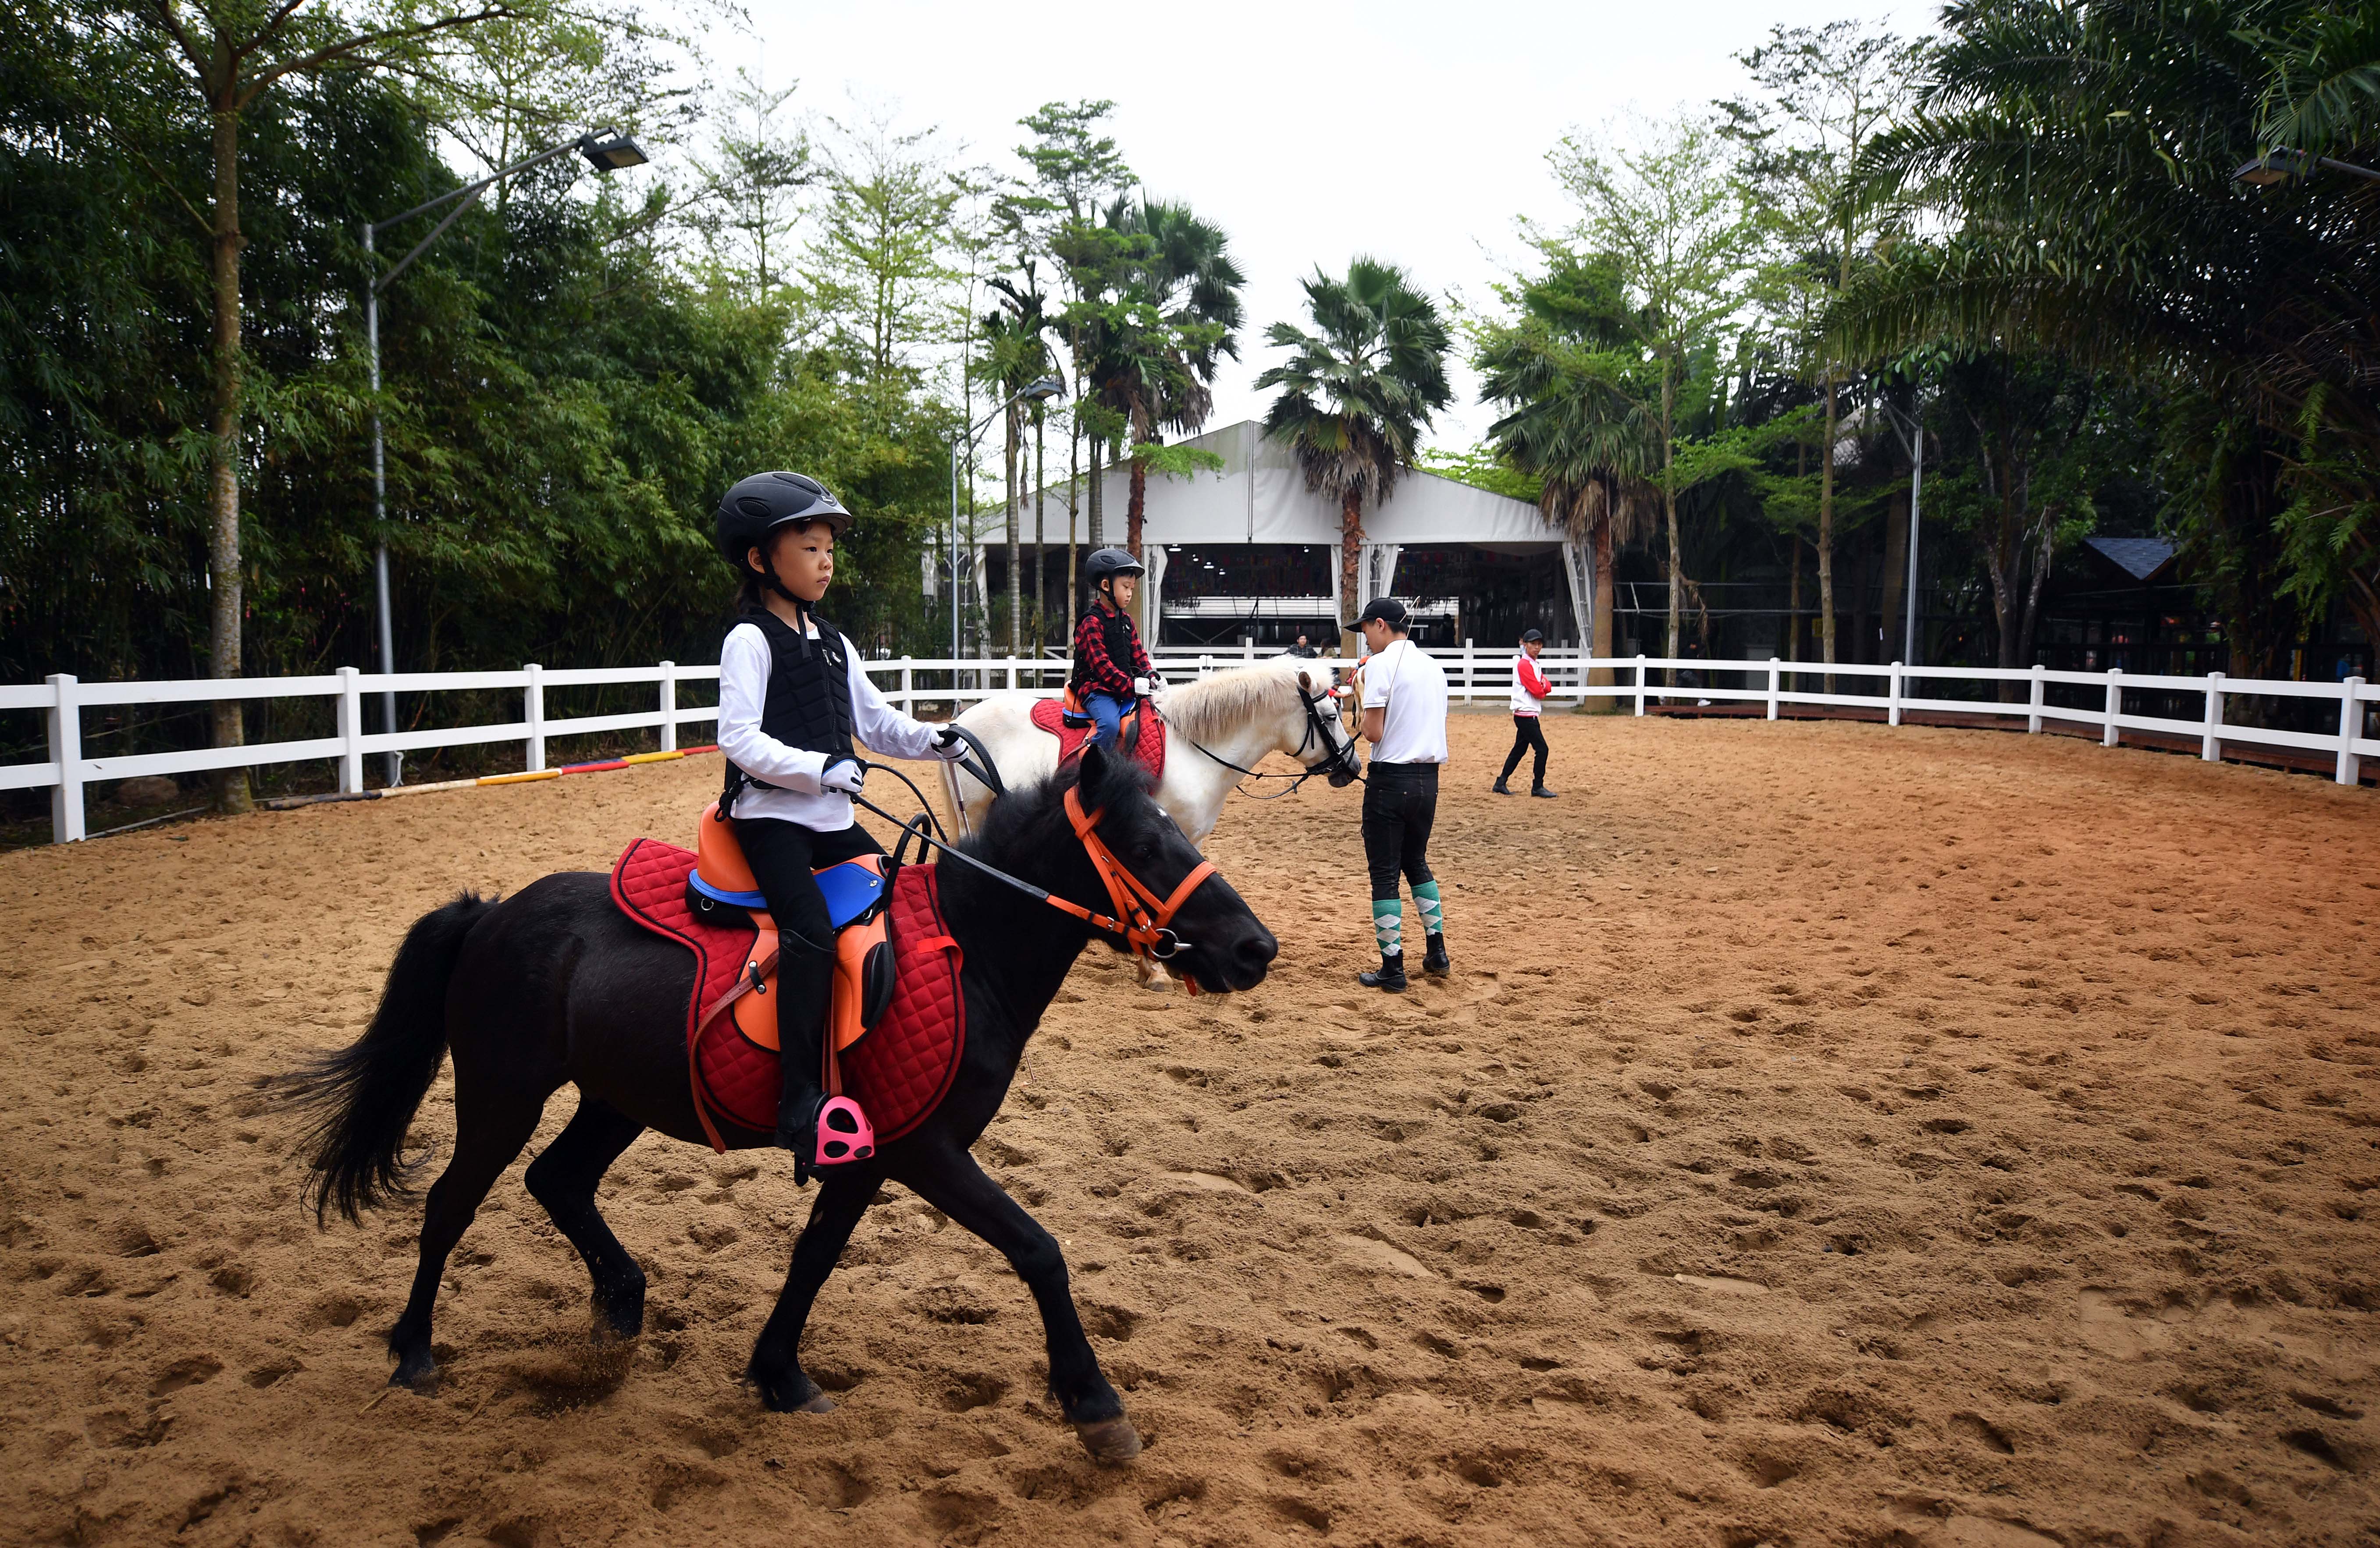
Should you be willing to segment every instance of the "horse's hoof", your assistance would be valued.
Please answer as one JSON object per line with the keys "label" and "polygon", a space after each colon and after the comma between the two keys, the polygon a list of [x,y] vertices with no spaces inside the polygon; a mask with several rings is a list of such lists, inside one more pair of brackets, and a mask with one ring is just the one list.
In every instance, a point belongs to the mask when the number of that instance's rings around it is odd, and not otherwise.
{"label": "horse's hoof", "polygon": [[1078,1437],[1096,1463],[1106,1466],[1118,1466],[1129,1462],[1139,1455],[1142,1449],[1141,1436],[1126,1417],[1120,1417],[1075,1426]]}
{"label": "horse's hoof", "polygon": [[818,1391],[799,1406],[795,1411],[813,1414],[825,1414],[833,1412],[837,1405],[822,1391]]}
{"label": "horse's hoof", "polygon": [[1161,994],[1169,994],[1174,991],[1175,982],[1172,977],[1165,975],[1155,975],[1143,980],[1140,986],[1147,991]]}
{"label": "horse's hoof", "polygon": [[421,1395],[433,1395],[438,1385],[439,1370],[434,1361],[425,1359],[418,1365],[408,1361],[400,1364],[389,1378],[388,1386],[407,1389]]}

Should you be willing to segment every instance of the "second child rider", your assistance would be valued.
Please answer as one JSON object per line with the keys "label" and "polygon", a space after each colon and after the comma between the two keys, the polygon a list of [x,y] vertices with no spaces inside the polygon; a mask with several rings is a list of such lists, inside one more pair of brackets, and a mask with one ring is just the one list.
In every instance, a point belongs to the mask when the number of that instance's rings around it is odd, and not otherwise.
{"label": "second child rider", "polygon": [[1085,574],[1091,587],[1092,601],[1080,619],[1074,635],[1072,685],[1085,712],[1090,716],[1095,727],[1085,747],[1111,745],[1119,740],[1121,720],[1136,701],[1162,683],[1139,639],[1129,613],[1145,567],[1129,550],[1110,547],[1096,550],[1086,560]]}
{"label": "second child rider", "polygon": [[886,756],[956,760],[965,748],[950,728],[924,724],[891,707],[866,675],[848,639],[813,611],[833,576],[835,541],[855,518],[821,484],[803,475],[779,471],[747,477],[730,489],[717,511],[716,545],[741,577],[735,618],[721,647],[718,742],[728,765],[718,811],[729,820],[779,933],[777,1014],[783,1082],[774,1139],[795,1154],[796,1182],[806,1181],[811,1170],[856,1159],[874,1148],[873,1127],[850,1097],[825,1098],[821,1088],[821,1042],[830,1013],[835,962],[835,931],[814,870],[882,850],[855,817],[852,798],[862,792],[864,774],[854,740]]}

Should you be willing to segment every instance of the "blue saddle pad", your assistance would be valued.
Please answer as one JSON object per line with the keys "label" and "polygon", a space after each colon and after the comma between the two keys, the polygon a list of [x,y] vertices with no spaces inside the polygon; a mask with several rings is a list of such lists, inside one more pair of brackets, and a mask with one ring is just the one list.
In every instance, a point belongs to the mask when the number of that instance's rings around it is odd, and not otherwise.
{"label": "blue saddle pad", "polygon": [[[840,929],[870,911],[882,897],[887,881],[872,863],[873,856],[863,856],[818,870],[813,874],[826,901],[832,927]],[[702,878],[698,870],[689,874],[689,885],[699,894],[734,907],[766,912],[766,899],[757,891],[735,891],[715,887]]]}

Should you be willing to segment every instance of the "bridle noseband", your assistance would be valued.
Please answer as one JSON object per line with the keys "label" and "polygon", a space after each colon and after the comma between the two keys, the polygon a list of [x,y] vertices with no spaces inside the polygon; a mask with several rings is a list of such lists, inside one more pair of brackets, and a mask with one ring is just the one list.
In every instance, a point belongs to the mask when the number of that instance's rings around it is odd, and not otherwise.
{"label": "bridle noseband", "polygon": [[[1250,780],[1290,780],[1288,788],[1272,796],[1247,796],[1250,800],[1275,801],[1293,793],[1307,780],[1318,775],[1334,776],[1343,772],[1352,782],[1365,779],[1353,758],[1353,737],[1335,741],[1324,728],[1321,706],[1330,690],[1320,696],[1311,694],[1302,680],[1293,684],[1304,709],[1306,724],[1294,756],[1301,763],[1304,771],[1295,776],[1263,772],[1244,767],[1211,751],[1169,720],[1164,723],[1193,748],[1220,766],[1230,768]],[[1303,755],[1318,736],[1328,753],[1318,763],[1304,764]],[[1331,720],[1340,720],[1334,708]],[[1149,707],[1158,707],[1152,699]]]}
{"label": "bridle noseband", "polygon": [[1184,945],[1170,928],[1170,922],[1194,890],[1217,871],[1214,864],[1204,858],[1161,900],[1122,863],[1095,830],[1104,809],[1084,812],[1077,788],[1069,788],[1064,794],[1065,809],[1078,839],[1109,893],[1114,915],[1101,915],[1054,894],[1046,900],[1051,906],[1082,918],[1096,930],[1123,937],[1135,954],[1158,962],[1172,959]]}

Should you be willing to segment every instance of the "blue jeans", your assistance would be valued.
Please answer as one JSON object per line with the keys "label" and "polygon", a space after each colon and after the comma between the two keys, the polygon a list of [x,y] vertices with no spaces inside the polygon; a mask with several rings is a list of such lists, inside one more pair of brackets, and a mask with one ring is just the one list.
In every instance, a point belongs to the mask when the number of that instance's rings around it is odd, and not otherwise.
{"label": "blue jeans", "polygon": [[1133,700],[1128,696],[1093,690],[1083,693],[1080,696],[1084,707],[1093,719],[1096,725],[1085,746],[1111,746],[1119,742],[1121,719],[1130,709]]}

